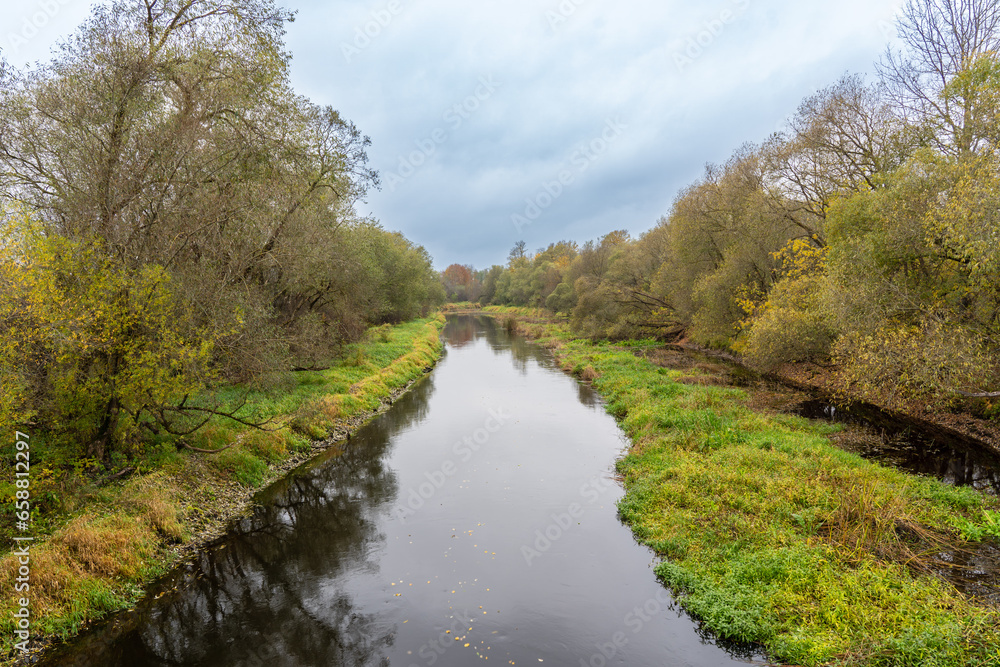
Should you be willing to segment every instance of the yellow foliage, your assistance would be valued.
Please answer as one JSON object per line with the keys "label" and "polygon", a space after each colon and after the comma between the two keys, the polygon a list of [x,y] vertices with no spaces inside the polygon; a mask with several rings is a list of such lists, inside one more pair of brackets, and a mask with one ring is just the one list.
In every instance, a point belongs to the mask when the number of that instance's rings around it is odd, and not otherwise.
{"label": "yellow foliage", "polygon": [[960,264],[962,272],[968,275],[966,291],[970,294],[986,291],[995,291],[1000,268],[1000,228],[996,213],[1000,205],[1000,165],[994,155],[971,158],[944,168],[953,175],[954,181],[946,196],[941,197],[936,205],[929,209],[924,219],[928,247],[941,247],[950,259]]}
{"label": "yellow foliage", "polygon": [[872,401],[893,406],[901,406],[914,396],[923,395],[947,402],[954,398],[953,390],[964,388],[975,390],[980,379],[989,375],[994,361],[982,339],[968,328],[930,320],[919,326],[902,325],[885,327],[872,334],[853,333],[842,338],[834,348],[835,356],[842,364],[841,379],[853,393]]}
{"label": "yellow foliage", "polygon": [[740,324],[743,337],[733,346],[754,366],[770,369],[783,362],[813,360],[826,356],[836,335],[835,328],[822,298],[825,285],[828,250],[807,239],[794,239],[772,256],[780,262],[780,278],[768,293],[743,286],[734,296],[736,302],[747,316]]}
{"label": "yellow foliage", "polygon": [[828,255],[828,247],[820,246],[813,241],[800,238],[789,241],[787,245],[779,251],[772,254],[775,259],[781,262],[780,274],[782,278],[794,279],[809,275],[821,274],[825,269]]}
{"label": "yellow foliage", "polygon": [[107,256],[98,242],[84,243],[49,233],[22,211],[7,216],[0,228],[0,244],[6,259],[0,266],[0,375],[5,380],[0,391],[0,422],[22,425],[44,412],[46,426],[76,442],[89,443],[98,436],[119,443],[132,437],[142,422],[152,420],[156,409],[197,391],[209,380],[214,337],[193,326],[173,293],[171,277],[164,268],[152,264],[131,270]]}

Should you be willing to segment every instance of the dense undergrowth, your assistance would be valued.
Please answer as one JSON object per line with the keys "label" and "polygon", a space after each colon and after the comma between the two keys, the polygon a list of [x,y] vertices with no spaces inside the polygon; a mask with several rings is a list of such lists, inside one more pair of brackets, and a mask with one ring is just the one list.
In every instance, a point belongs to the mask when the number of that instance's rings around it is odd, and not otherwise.
{"label": "dense undergrowth", "polygon": [[802,665],[956,666],[1000,664],[1000,614],[966,597],[933,573],[940,552],[969,545],[965,540],[995,539],[997,500],[967,488],[958,488],[877,465],[833,446],[827,438],[840,427],[782,414],[761,414],[748,408],[744,390],[677,381],[683,373],[656,366],[632,353],[634,342],[617,345],[574,338],[563,325],[539,321],[539,313],[488,307],[498,317],[520,316],[522,330],[554,349],[565,369],[591,381],[634,444],[617,466],[627,490],[618,510],[637,538],[664,558],[655,572],[679,596],[681,605],[719,637],[762,645],[773,660]]}
{"label": "dense undergrowth", "polygon": [[[347,354],[326,370],[296,373],[293,378],[268,389],[250,391],[236,386],[219,391],[214,400],[236,406],[245,402],[240,414],[270,421],[266,430],[254,430],[231,422],[210,425],[189,436],[185,444],[198,449],[228,449],[211,455],[178,448],[178,438],[164,438],[147,444],[139,458],[130,464],[138,471],[124,481],[102,484],[90,476],[90,469],[54,445],[47,447],[42,434],[32,434],[33,544],[30,548],[30,591],[18,594],[11,585],[0,600],[0,665],[13,660],[14,618],[18,597],[30,598],[32,637],[68,637],[96,618],[134,603],[143,594],[143,584],[167,570],[183,551],[176,546],[198,541],[205,525],[219,525],[246,506],[250,494],[296,461],[307,457],[315,444],[379,409],[385,400],[422,375],[439,358],[441,347],[439,336],[444,316],[404,324],[373,328],[365,341],[349,347]],[[5,554],[0,560],[3,580],[13,583],[19,563],[10,549],[12,526],[4,525]],[[13,516],[14,472],[8,469],[0,491],[6,516]],[[13,466],[13,444],[3,456],[5,469]]]}

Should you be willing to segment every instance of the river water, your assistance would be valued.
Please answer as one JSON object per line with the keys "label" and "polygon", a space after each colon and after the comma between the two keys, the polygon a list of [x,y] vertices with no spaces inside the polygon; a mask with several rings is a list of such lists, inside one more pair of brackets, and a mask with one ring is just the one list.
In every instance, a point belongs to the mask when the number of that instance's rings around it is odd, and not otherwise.
{"label": "river water", "polygon": [[713,667],[764,662],[749,647],[723,646],[701,634],[695,624],[680,611],[652,574],[653,553],[636,543],[615,512],[622,491],[612,467],[628,443],[594,392],[559,370],[549,354],[518,337],[509,336],[486,317],[451,317],[445,330],[446,352],[435,371],[346,443],[301,468],[259,495],[260,508],[194,561],[155,584],[136,610],[116,615],[48,656],[44,665],[157,666],[333,666],[464,667],[489,660],[494,665]]}

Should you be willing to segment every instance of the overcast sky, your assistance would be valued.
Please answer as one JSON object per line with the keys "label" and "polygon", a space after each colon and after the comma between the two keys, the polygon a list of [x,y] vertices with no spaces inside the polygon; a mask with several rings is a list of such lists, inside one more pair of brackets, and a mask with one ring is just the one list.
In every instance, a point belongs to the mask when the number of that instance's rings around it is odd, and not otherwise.
{"label": "overcast sky", "polygon": [[[706,163],[724,161],[741,143],[766,139],[795,110],[802,98],[833,83],[846,72],[872,73],[872,65],[895,34],[893,19],[902,0],[771,0],[478,0],[296,0],[282,4],[299,12],[287,35],[294,86],[317,103],[333,105],[373,140],[369,155],[384,184],[359,209],[429,249],[439,270],[455,262],[483,267],[502,262],[518,239],[535,249],[563,239],[585,241],[619,228],[639,235],[667,213],[678,191],[701,175]],[[16,65],[49,57],[51,46],[85,19],[93,3],[86,0],[0,0],[0,46],[9,62]]]}

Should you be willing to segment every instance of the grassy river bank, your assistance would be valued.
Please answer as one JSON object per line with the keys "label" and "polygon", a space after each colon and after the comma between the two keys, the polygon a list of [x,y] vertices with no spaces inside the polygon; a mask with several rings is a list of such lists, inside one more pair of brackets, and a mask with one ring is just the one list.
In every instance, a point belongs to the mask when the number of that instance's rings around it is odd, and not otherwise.
{"label": "grassy river bank", "polygon": [[[4,588],[0,603],[0,665],[16,664],[28,657],[15,647],[21,597],[29,600],[31,648],[33,652],[53,640],[74,635],[88,623],[107,614],[131,606],[142,596],[144,584],[175,566],[188,554],[221,534],[230,521],[251,509],[253,493],[341,439],[379,412],[438,361],[441,353],[440,332],[445,320],[440,316],[391,327],[373,328],[366,341],[349,347],[343,358],[325,370],[295,373],[295,378],[263,391],[234,387],[218,392],[217,400],[234,404],[246,398],[241,414],[271,420],[267,431],[253,431],[235,424],[210,425],[190,436],[184,444],[197,449],[225,451],[210,455],[180,448],[174,439],[149,444],[140,459],[129,464],[133,474],[117,480],[95,479],[85,466],[70,464],[59,450],[46,447],[42,434],[31,434],[31,493],[34,506],[32,532],[15,534],[13,524],[2,527],[6,552],[0,559]],[[24,559],[11,549],[15,535],[30,535],[28,590],[17,593],[14,583]],[[12,517],[15,492],[12,442],[1,489],[7,517]]]}
{"label": "grassy river bank", "polygon": [[565,369],[592,383],[632,441],[632,448],[617,465],[627,491],[618,511],[639,541],[652,547],[662,559],[655,574],[679,596],[680,604],[718,637],[761,644],[773,660],[799,665],[1000,666],[1000,613],[983,602],[965,596],[934,572],[950,565],[938,556],[983,539],[1000,540],[1000,504],[996,498],[874,464],[834,446],[829,440],[842,426],[814,422],[791,415],[753,410],[747,390],[716,386],[696,368],[683,371],[660,367],[633,353],[642,343],[615,344],[576,339],[564,324],[548,319],[542,311],[491,306],[484,311],[551,348]]}

